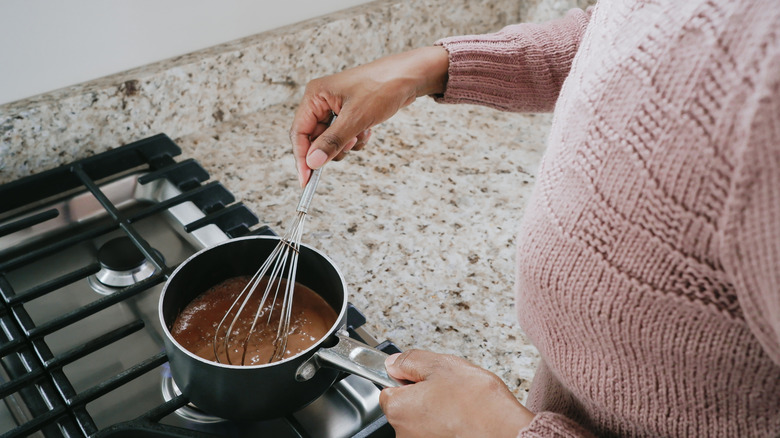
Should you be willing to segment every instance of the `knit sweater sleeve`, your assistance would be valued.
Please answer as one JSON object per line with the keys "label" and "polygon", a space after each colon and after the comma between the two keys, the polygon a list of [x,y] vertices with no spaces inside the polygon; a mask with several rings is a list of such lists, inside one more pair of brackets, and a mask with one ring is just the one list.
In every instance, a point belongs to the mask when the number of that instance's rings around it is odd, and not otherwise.
{"label": "knit sweater sleeve", "polygon": [[523,112],[543,112],[552,110],[564,80],[569,71],[590,17],[590,10],[573,9],[562,18],[541,24],[527,23],[508,26],[493,34],[464,36],[445,38],[435,42],[448,50],[449,56],[448,82],[444,94],[433,97],[440,103],[467,103],[483,105],[506,111]]}
{"label": "knit sweater sleeve", "polygon": [[537,413],[529,425],[520,431],[517,438],[595,438],[592,434],[583,428],[578,424],[564,415],[550,412]]}
{"label": "knit sweater sleeve", "polygon": [[760,73],[754,82],[755,86],[750,106],[736,136],[743,140],[737,149],[735,171],[722,225],[723,235],[721,252],[726,270],[736,290],[738,299],[748,325],[771,359],[780,367],[780,43],[775,40],[764,57]]}

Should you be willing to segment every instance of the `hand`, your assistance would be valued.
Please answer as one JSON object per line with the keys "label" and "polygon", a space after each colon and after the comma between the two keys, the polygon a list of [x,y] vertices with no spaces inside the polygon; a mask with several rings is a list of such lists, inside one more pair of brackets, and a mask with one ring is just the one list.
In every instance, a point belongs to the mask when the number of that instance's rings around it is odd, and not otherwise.
{"label": "hand", "polygon": [[[290,133],[294,156],[301,186],[308,181],[311,170],[320,167],[330,160],[342,158],[348,150],[361,150],[370,137],[370,128],[388,119],[400,109],[410,104],[419,96],[444,92],[449,61],[446,49],[439,47],[426,47],[394,55],[326,77],[315,79],[308,83],[302,100],[296,112]],[[333,112],[339,117],[328,127]]]}
{"label": "hand", "polygon": [[530,423],[534,415],[518,401],[498,376],[457,357],[418,350],[412,350],[391,356],[386,361],[387,372],[397,380],[416,382],[405,386],[383,389],[380,395],[380,405],[398,438],[427,437],[516,437],[519,431]]}

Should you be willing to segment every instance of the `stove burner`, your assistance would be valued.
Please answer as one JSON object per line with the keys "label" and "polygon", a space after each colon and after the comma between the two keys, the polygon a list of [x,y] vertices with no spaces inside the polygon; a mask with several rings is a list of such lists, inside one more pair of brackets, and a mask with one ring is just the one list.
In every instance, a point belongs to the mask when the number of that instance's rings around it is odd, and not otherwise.
{"label": "stove burner", "polygon": [[[206,424],[218,423],[228,421],[222,418],[210,415],[204,412],[191,403],[189,403],[175,411],[175,413],[186,420],[196,423]],[[162,377],[162,387],[161,385],[163,399],[167,402],[177,396],[181,395],[181,391],[180,391],[172,377],[168,375]]]}
{"label": "stove burner", "polygon": [[95,291],[105,295],[113,293],[122,288],[139,282],[153,275],[155,271],[155,267],[133,243],[129,237],[124,236],[113,239],[103,244],[98,250],[97,258],[101,266],[100,271],[88,278],[88,282]]}

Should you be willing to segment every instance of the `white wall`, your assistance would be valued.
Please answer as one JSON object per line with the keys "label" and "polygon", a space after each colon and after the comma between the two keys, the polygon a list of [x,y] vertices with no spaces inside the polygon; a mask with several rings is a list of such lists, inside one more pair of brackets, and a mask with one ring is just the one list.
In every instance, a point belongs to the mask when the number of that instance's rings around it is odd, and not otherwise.
{"label": "white wall", "polygon": [[161,60],[364,3],[371,0],[95,0],[1,0],[0,5],[0,104],[6,103]]}

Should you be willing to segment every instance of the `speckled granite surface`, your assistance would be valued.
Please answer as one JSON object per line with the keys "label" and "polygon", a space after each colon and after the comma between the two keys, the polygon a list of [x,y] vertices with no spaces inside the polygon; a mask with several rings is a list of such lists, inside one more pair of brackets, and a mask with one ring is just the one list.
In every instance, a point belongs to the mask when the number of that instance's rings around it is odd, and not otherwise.
{"label": "speckled granite surface", "polygon": [[[544,146],[550,116],[508,114],[481,107],[440,105],[425,97],[376,128],[368,148],[326,168],[307,223],[304,241],[324,251],[340,266],[350,286],[351,300],[367,314],[369,329],[380,339],[390,339],[405,349],[413,347],[460,355],[498,374],[523,401],[539,356],[516,324],[512,285],[514,281],[514,239]],[[299,195],[287,133],[302,86],[310,79],[398,51],[427,44],[445,35],[488,32],[518,21],[541,21],[559,16],[569,8],[593,3],[586,0],[422,0],[381,0],[371,4],[22,101],[0,106],[0,184],[164,131],[183,147],[183,158],[195,158],[218,180],[276,230],[284,231]]]}
{"label": "speckled granite surface", "polygon": [[439,37],[455,34],[487,32],[519,19],[519,3],[511,0],[429,0],[419,1],[381,0],[376,2],[253,36],[51,93],[0,106],[0,183],[46,169],[160,132],[165,132],[174,139],[263,109],[269,106],[294,100],[309,79],[373,60],[383,55],[433,43]]}

